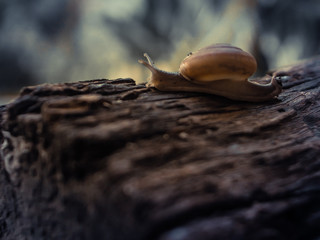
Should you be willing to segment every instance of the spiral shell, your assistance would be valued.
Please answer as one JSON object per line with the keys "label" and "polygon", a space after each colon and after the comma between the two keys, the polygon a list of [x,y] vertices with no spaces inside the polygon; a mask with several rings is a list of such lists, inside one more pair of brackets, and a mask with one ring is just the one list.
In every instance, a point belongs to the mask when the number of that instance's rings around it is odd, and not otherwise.
{"label": "spiral shell", "polygon": [[251,54],[246,52],[239,48],[226,44],[215,44],[201,49],[195,52],[188,55],[181,63],[179,71],[182,76],[191,81],[200,82],[208,82],[225,79],[243,81],[249,78],[256,71],[257,67],[257,63],[255,59]]}

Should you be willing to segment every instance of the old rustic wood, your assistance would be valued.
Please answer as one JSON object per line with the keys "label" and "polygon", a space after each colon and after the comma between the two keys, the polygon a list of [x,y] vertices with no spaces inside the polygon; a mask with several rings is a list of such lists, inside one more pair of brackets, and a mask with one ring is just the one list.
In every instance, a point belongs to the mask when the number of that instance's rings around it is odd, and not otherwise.
{"label": "old rustic wood", "polygon": [[147,88],[142,84],[136,85],[132,79],[96,80],[72,83],[25,87],[16,101],[1,107],[0,216],[0,239],[92,239],[131,240],[252,239],[318,239],[320,235],[320,57],[281,70],[292,77],[282,78],[284,91],[273,101],[258,104],[232,101],[222,97],[190,93],[166,93]]}

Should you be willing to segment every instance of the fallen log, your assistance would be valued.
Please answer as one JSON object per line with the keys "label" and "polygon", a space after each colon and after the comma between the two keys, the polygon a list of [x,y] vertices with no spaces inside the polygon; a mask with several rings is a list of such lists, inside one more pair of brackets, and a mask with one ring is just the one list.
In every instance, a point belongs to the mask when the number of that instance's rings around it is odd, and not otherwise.
{"label": "fallen log", "polygon": [[250,103],[233,101],[217,96],[197,93],[163,92],[147,88],[131,79],[107,80],[103,79],[61,84],[49,84],[25,87],[15,101],[0,108],[0,140],[1,144],[0,167],[0,238],[5,239],[138,239],[178,240],[201,239],[315,239],[320,238],[320,57],[281,70],[292,77],[282,79],[283,91],[276,100],[262,103]]}

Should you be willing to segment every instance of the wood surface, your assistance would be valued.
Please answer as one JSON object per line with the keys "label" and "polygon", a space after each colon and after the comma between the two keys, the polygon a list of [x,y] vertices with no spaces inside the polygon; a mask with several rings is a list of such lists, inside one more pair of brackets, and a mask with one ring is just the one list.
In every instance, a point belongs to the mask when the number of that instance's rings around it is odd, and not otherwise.
{"label": "wood surface", "polygon": [[283,91],[276,100],[263,103],[238,102],[212,95],[195,93],[165,92],[147,88],[131,79],[95,80],[71,83],[33,86],[22,89],[20,96],[13,102],[0,108],[0,141],[1,145],[0,166],[0,239],[96,239],[127,240],[260,239],[320,239],[320,58],[317,57],[280,70],[291,77],[282,77]]}

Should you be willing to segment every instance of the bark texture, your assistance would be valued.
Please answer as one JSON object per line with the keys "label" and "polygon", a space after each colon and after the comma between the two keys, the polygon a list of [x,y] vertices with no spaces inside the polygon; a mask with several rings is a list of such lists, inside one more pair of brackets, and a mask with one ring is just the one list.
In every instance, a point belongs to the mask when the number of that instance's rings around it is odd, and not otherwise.
{"label": "bark texture", "polygon": [[135,83],[132,79],[96,80],[72,83],[26,87],[14,102],[1,107],[0,204],[0,239],[95,239],[128,240],[259,239],[318,239],[320,235],[320,57],[281,70],[292,77],[282,79],[284,91],[273,101],[258,104],[232,101],[221,97],[205,94],[160,92]]}

